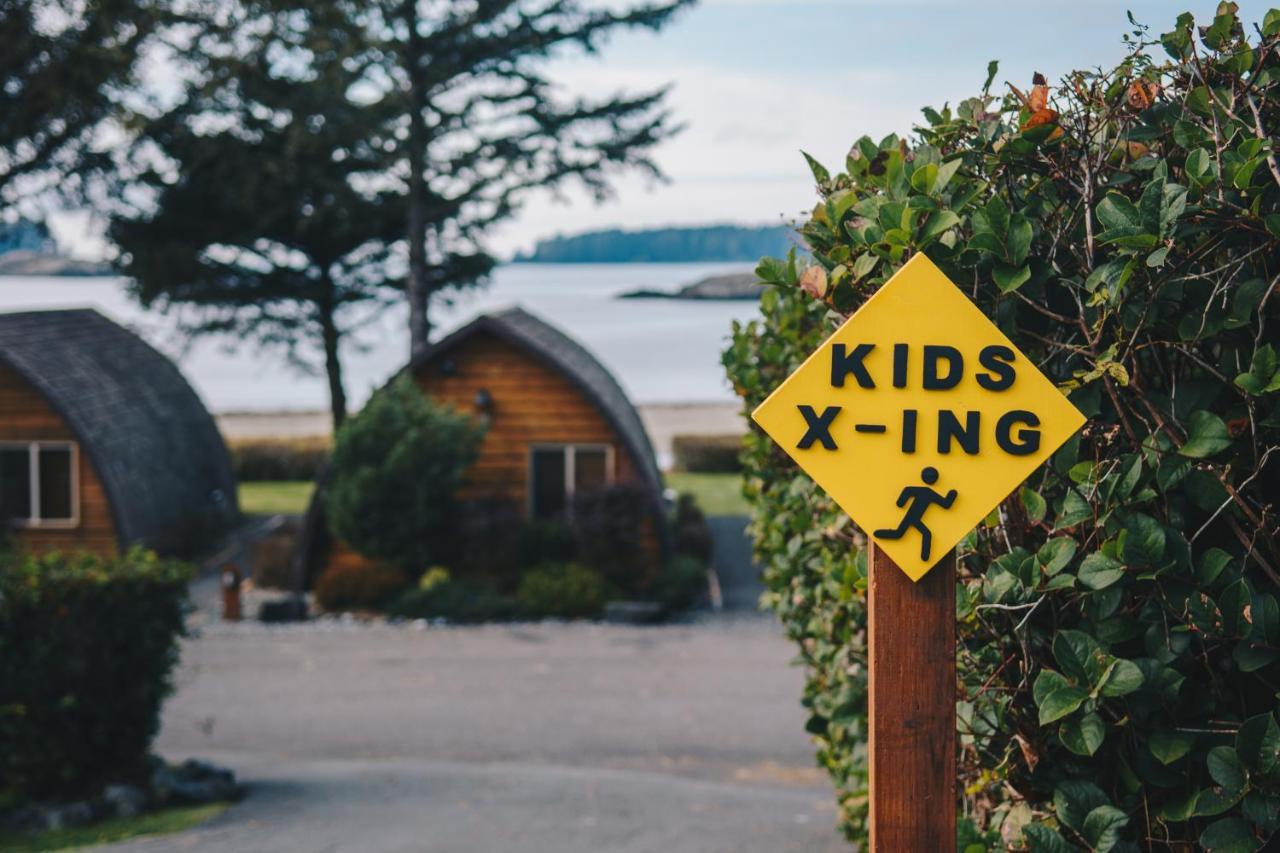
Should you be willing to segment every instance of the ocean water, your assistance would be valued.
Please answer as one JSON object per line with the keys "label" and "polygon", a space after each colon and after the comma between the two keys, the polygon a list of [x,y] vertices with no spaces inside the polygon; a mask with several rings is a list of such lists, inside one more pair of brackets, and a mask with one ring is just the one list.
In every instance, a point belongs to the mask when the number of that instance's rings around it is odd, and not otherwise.
{"label": "ocean water", "polygon": [[[734,399],[718,361],[734,319],[746,320],[758,315],[756,303],[657,299],[617,299],[618,294],[637,289],[673,289],[709,275],[749,270],[745,264],[631,264],[585,265],[514,264],[498,268],[487,287],[459,296],[453,305],[436,305],[432,317],[441,335],[484,312],[518,305],[564,330],[592,351],[614,374],[635,402],[719,402]],[[0,277],[0,311],[91,307],[133,330],[176,361],[213,412],[328,409],[327,386],[322,373],[298,361],[317,363],[313,349],[292,360],[281,348],[264,348],[226,335],[189,339],[180,329],[180,317],[144,310],[127,295],[123,278]],[[346,386],[351,406],[356,408],[406,360],[409,347],[404,306],[396,306],[364,325],[348,339],[344,353]]]}

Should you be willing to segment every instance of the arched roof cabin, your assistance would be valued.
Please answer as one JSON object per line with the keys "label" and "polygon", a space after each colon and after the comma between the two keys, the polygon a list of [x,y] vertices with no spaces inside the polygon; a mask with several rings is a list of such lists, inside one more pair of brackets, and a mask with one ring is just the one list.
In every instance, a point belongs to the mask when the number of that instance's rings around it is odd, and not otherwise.
{"label": "arched roof cabin", "polygon": [[[483,315],[439,341],[408,367],[422,391],[435,400],[487,419],[488,427],[478,459],[468,472],[461,497],[463,501],[505,500],[526,519],[559,518],[571,504],[576,493],[616,484],[634,484],[643,491],[651,519],[646,538],[657,557],[668,552],[670,538],[662,496],[663,482],[650,441],[636,410],[610,372],[585,348],[547,323],[519,308]],[[311,579],[334,561],[359,559],[327,539],[318,499],[312,505],[302,543],[305,574]]]}
{"label": "arched roof cabin", "polygon": [[0,509],[18,546],[35,550],[88,550],[105,555],[138,544],[171,554],[194,557],[210,547],[239,518],[231,461],[214,420],[174,364],[134,334],[90,309],[0,314]]}

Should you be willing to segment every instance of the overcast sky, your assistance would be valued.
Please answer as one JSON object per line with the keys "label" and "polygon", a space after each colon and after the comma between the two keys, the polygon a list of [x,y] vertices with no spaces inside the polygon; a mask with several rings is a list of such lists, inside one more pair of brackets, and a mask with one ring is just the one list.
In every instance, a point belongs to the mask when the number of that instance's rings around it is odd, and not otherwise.
{"label": "overcast sky", "polygon": [[[1025,90],[1035,70],[1054,80],[1072,69],[1112,63],[1123,56],[1122,34],[1132,29],[1125,16],[1126,8],[1158,34],[1171,28],[1178,12],[1192,10],[1204,24],[1211,19],[1216,0],[1073,0],[1066,2],[995,0],[703,0],[660,33],[618,35],[596,58],[563,58],[555,66],[567,94],[603,95],[619,89],[641,91],[672,83],[671,106],[686,131],[661,147],[656,156],[670,181],[661,185],[635,176],[617,180],[617,199],[598,206],[581,193],[569,193],[566,203],[541,195],[531,197],[515,220],[492,236],[491,247],[504,255],[529,247],[540,237],[610,226],[632,227],[715,222],[769,223],[790,220],[813,203],[811,180],[799,150],[838,166],[855,137],[907,131],[918,118],[920,106],[955,102],[979,91],[989,59],[1000,60],[999,87],[1009,80]],[[64,242],[90,246],[82,217],[56,222]],[[1239,4],[1246,21],[1259,21],[1270,4],[1245,0]]]}

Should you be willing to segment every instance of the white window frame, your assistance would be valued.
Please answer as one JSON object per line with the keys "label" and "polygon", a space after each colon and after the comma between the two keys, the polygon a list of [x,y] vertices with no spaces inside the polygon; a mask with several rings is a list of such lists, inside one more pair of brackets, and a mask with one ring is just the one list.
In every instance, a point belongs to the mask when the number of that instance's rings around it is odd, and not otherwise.
{"label": "white window frame", "polygon": [[[32,514],[27,518],[7,519],[8,523],[19,528],[36,529],[71,529],[80,526],[80,494],[79,451],[78,442],[51,440],[21,441],[5,440],[0,442],[0,450],[27,449],[29,469],[29,500]],[[40,496],[39,453],[40,449],[70,450],[71,518],[41,519],[40,514]]]}
{"label": "white window frame", "polygon": [[526,515],[530,518],[534,518],[534,499],[535,493],[534,470],[534,457],[538,450],[564,450],[565,501],[566,511],[571,513],[575,489],[575,461],[578,450],[595,451],[603,450],[605,454],[605,485],[612,485],[615,478],[615,453],[613,445],[602,443],[530,443],[528,451],[527,470],[528,474],[527,479]]}

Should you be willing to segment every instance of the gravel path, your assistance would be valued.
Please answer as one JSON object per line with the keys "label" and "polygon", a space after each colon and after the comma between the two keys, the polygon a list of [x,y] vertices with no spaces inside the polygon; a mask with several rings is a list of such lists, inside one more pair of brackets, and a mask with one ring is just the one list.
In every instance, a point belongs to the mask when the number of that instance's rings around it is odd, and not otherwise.
{"label": "gravel path", "polygon": [[814,764],[800,705],[801,672],[788,664],[794,652],[770,619],[756,616],[653,628],[551,623],[460,628],[321,623],[280,627],[210,624],[186,644],[176,692],[167,705],[157,749],[171,760],[200,755],[231,767],[250,785],[249,798],[194,832],[111,847],[115,850],[282,851],[692,851],[840,851],[829,784]]}

